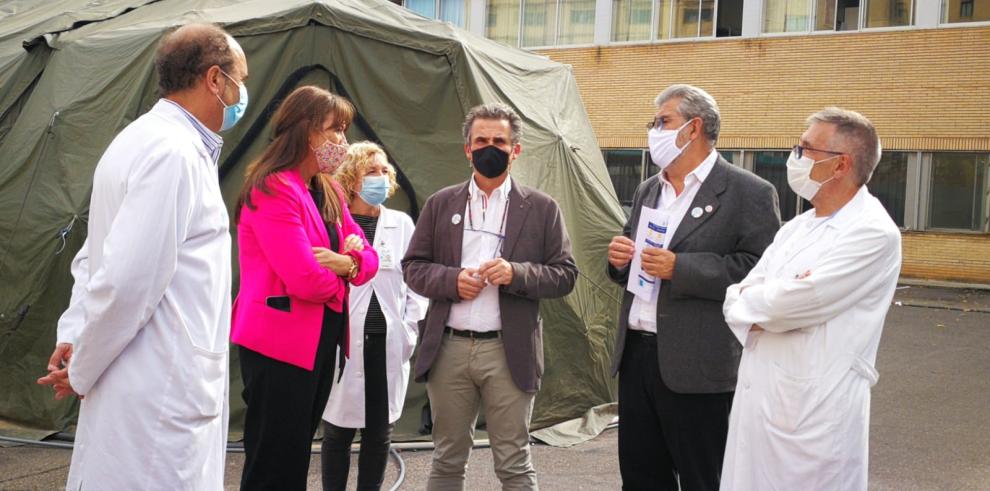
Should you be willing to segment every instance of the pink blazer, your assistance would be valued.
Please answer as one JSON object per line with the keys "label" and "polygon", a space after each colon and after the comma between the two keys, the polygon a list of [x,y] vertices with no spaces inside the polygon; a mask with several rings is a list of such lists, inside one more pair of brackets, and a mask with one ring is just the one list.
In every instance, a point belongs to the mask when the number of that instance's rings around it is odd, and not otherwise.
{"label": "pink blazer", "polygon": [[[336,312],[343,312],[346,307],[349,286],[347,281],[319,264],[312,253],[311,247],[331,247],[326,227],[298,171],[286,169],[266,178],[272,195],[253,189],[250,195],[256,210],[242,207],[238,227],[240,289],[233,306],[231,337],[233,343],[275,359],[309,370],[313,369],[322,326],[324,304]],[[372,279],[377,272],[379,262],[377,254],[365,238],[363,251],[347,253],[359,261],[359,271],[351,284],[360,285]],[[352,233],[364,238],[363,232],[353,220],[341,192],[336,188],[342,207],[342,218],[336,228],[340,245]],[[266,304],[266,298],[283,296],[290,298],[288,304],[275,308]]]}

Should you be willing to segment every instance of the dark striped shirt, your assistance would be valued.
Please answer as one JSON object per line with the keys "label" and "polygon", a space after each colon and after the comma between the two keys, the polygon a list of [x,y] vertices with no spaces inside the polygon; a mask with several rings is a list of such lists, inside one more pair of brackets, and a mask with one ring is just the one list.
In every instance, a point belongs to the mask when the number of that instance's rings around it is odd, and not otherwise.
{"label": "dark striped shirt", "polygon": [[[373,291],[368,310],[367,315],[365,320],[364,329],[365,334],[385,334],[387,325],[385,317],[375,293]],[[353,214],[352,216],[355,222],[360,226],[364,233],[368,243],[373,244],[375,239],[375,231],[379,217],[368,216]]]}

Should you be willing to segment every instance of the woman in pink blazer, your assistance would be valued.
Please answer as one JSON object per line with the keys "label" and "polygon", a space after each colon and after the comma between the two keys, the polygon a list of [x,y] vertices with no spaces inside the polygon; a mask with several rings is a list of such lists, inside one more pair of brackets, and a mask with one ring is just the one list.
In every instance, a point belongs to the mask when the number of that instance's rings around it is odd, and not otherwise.
{"label": "woman in pink blazer", "polygon": [[348,101],[316,86],[303,86],[290,93],[273,117],[274,138],[259,158],[248,167],[237,210],[240,275],[240,289],[233,308],[231,341],[239,346],[246,410],[244,440],[246,456],[240,489],[271,489],[306,490],[311,442],[330,394],[338,346],[342,368],[348,344],[347,302],[349,286],[367,283],[378,271],[378,257],[351,216],[340,189],[329,176],[347,153],[344,132],[352,120],[354,108]]}

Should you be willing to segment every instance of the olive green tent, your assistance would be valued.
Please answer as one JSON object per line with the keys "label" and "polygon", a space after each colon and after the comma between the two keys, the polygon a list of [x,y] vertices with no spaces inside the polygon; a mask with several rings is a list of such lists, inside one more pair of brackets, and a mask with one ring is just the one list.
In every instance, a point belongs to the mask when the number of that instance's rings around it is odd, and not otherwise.
{"label": "olive green tent", "polygon": [[[467,179],[470,171],[463,154],[460,126],[467,110],[481,102],[500,101],[511,105],[524,119],[523,154],[513,167],[513,178],[551,194],[562,207],[581,273],[575,292],[563,299],[544,302],[546,373],[532,421],[536,429],[585,415],[589,408],[614,401],[614,384],[607,371],[619,291],[604,276],[605,247],[624,219],[569,67],[423,17],[383,0],[159,0],[66,0],[44,1],[15,0],[0,4],[0,421],[0,432],[26,431],[35,437],[72,427],[78,401],[53,402],[50,390],[34,385],[54,345],[56,321],[67,304],[71,285],[69,263],[86,236],[86,220],[95,164],[115,134],[157,101],[153,56],[158,41],[170,28],[193,21],[219,23],[238,39],[248,55],[251,102],[243,121],[225,136],[219,179],[230,206],[242,183],[244,167],[268,141],[270,117],[279,100],[299,84],[317,84],[349,98],[360,112],[348,135],[350,141],[369,139],[380,142],[400,171],[401,190],[389,203],[416,216],[424,199],[440,188]],[[412,383],[398,434],[414,437],[426,398],[422,385]],[[243,413],[236,350],[231,365],[232,428],[239,428]]]}

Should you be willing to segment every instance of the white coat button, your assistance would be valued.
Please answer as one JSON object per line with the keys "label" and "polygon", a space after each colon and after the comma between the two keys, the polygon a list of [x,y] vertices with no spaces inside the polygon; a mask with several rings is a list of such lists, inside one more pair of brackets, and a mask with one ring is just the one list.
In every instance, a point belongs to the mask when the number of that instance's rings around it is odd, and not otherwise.
{"label": "white coat button", "polygon": [[361,371],[357,371],[356,373],[355,371],[355,375],[358,377],[362,377],[362,373]]}

